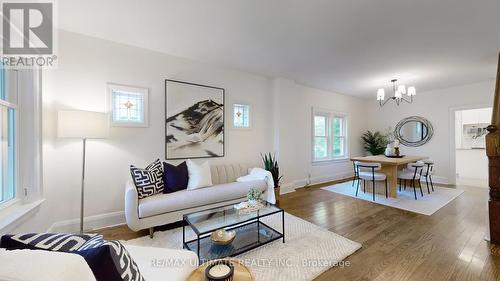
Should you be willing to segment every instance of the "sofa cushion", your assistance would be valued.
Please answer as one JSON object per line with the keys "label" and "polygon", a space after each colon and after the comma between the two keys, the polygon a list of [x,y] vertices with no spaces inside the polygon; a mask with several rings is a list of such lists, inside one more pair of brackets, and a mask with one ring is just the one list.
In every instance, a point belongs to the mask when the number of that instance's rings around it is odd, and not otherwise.
{"label": "sofa cushion", "polygon": [[91,270],[85,261],[81,256],[71,253],[42,250],[31,250],[27,249],[21,250],[10,250],[0,249],[0,280],[33,281],[33,280],[42,281],[96,281],[96,280]]}
{"label": "sofa cushion", "polygon": [[158,159],[143,169],[130,165],[130,169],[131,175],[138,192],[139,199],[154,195],[163,192],[164,187],[163,176],[163,166],[160,160]]}
{"label": "sofa cushion", "polygon": [[139,200],[139,204],[138,208],[139,212],[139,217],[143,218],[166,213],[218,203],[226,201],[238,199],[246,197],[248,191],[252,188],[257,188],[262,191],[267,190],[267,183],[263,180],[256,180],[258,181],[242,182],[235,182],[192,190],[184,190],[167,194],[159,194]]}
{"label": "sofa cushion", "polygon": [[201,164],[197,164],[189,159],[186,161],[188,169],[189,177],[187,189],[191,190],[208,186],[212,186],[211,172],[209,163],[206,161]]}
{"label": "sofa cushion", "polygon": [[163,164],[164,193],[170,193],[182,190],[187,188],[189,176],[188,175],[188,169],[185,161],[180,164],[176,166],[165,162]]}
{"label": "sofa cushion", "polygon": [[124,245],[138,266],[145,280],[149,281],[154,280],[183,281],[187,279],[189,275],[198,265],[198,256],[192,251],[172,249],[152,247],[145,247],[125,244]]}

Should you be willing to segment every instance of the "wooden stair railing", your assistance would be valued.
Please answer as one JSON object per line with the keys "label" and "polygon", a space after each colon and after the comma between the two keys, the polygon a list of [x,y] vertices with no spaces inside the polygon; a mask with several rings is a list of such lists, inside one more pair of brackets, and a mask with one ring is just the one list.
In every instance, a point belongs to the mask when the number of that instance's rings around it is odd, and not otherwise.
{"label": "wooden stair railing", "polygon": [[500,53],[499,58],[497,73],[495,93],[494,99],[492,119],[491,124],[487,127],[488,133],[486,136],[486,152],[488,157],[489,163],[489,211],[490,240],[492,244],[500,245],[500,130],[499,132],[500,124]]}

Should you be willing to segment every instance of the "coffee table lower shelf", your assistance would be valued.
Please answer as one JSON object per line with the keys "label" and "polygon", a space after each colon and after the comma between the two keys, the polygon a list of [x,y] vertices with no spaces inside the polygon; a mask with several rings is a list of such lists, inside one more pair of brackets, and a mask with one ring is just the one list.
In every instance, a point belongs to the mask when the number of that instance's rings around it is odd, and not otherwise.
{"label": "coffee table lower shelf", "polygon": [[217,245],[211,240],[210,233],[202,234],[196,239],[188,241],[184,243],[184,248],[196,252],[201,263],[204,262],[216,259],[235,256],[251,250],[279,239],[283,239],[284,243],[284,235],[261,221],[256,220],[244,224],[229,228],[225,230],[232,230],[236,231],[236,236],[233,242],[228,245]]}

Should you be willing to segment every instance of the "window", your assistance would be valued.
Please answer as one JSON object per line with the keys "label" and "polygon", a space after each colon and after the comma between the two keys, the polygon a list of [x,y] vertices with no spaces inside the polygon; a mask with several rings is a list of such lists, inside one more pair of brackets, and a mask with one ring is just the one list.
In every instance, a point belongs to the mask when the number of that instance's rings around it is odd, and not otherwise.
{"label": "window", "polygon": [[250,128],[250,107],[249,105],[241,104],[234,104],[233,107],[233,126],[236,128]]}
{"label": "window", "polygon": [[16,82],[16,71],[12,70],[6,70],[0,64],[0,204],[4,203],[15,198],[16,197],[17,179],[17,169],[16,136],[17,130],[16,126],[17,106],[17,94],[16,83],[11,83],[10,81]]}
{"label": "window", "polygon": [[148,127],[148,115],[147,111],[148,105],[148,89],[121,85],[108,84],[108,90],[110,97],[111,123],[113,126],[134,127]]}
{"label": "window", "polygon": [[343,159],[347,157],[347,138],[346,134],[347,130],[347,119],[345,114],[338,113],[321,110],[313,110],[313,161],[323,161],[339,159]]}

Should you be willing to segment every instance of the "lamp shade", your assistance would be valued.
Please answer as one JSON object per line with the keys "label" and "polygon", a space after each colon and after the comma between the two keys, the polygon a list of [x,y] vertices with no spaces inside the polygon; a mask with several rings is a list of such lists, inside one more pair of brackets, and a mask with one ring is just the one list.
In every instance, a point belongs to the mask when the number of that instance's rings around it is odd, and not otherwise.
{"label": "lamp shade", "polygon": [[412,86],[408,88],[408,96],[415,96],[416,94],[416,88]]}
{"label": "lamp shade", "polygon": [[406,94],[406,86],[404,85],[399,85],[397,90],[402,94]]}
{"label": "lamp shade", "polygon": [[57,136],[60,138],[69,138],[92,139],[107,138],[109,134],[109,119],[106,113],[86,111],[67,110],[58,111],[57,132]]}
{"label": "lamp shade", "polygon": [[379,88],[381,89],[378,89],[377,94],[377,100],[379,101],[383,101],[385,98],[385,92],[383,88]]}

